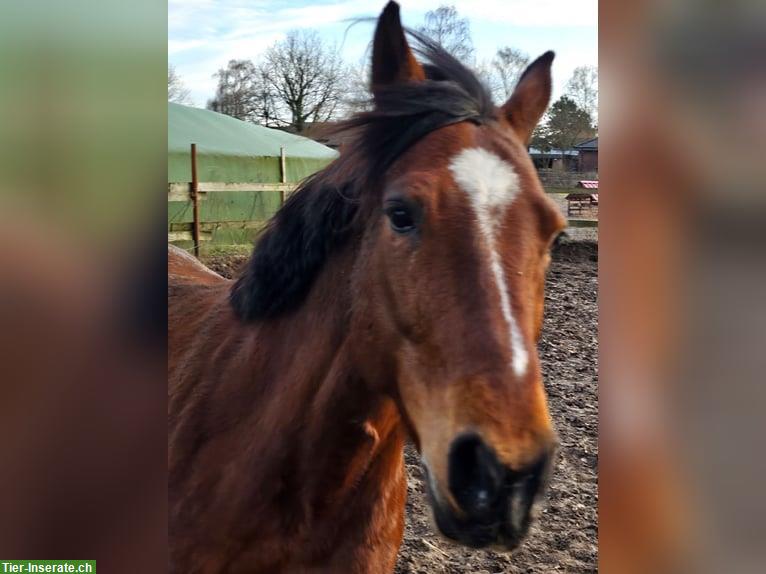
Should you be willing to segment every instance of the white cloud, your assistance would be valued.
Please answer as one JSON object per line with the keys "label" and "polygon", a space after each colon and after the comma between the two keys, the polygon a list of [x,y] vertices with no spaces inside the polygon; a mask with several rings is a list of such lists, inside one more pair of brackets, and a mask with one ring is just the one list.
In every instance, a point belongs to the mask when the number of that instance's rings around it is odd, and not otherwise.
{"label": "white cloud", "polygon": [[190,40],[168,40],[168,53],[171,55],[179,53],[188,50],[208,45],[205,40],[197,39],[192,39]]}

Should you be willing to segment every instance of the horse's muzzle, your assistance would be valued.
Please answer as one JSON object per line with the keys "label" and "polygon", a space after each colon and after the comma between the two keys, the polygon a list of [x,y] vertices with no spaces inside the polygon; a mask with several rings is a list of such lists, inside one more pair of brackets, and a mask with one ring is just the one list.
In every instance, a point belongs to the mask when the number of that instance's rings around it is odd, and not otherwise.
{"label": "horse's muzzle", "polygon": [[532,511],[536,501],[544,490],[553,458],[552,449],[526,468],[514,470],[504,465],[498,460],[493,451],[478,435],[469,434],[458,437],[452,444],[449,455],[449,491],[459,507],[459,512],[432,491],[434,487],[429,479],[429,490],[437,526],[444,535],[462,544],[473,547],[498,546],[507,550],[515,548],[525,536],[532,520]]}

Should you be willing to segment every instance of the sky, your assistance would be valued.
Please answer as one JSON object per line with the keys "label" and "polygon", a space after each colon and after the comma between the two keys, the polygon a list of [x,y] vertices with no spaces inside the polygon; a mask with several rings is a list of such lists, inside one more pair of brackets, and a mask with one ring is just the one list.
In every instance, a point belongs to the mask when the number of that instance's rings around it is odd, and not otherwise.
{"label": "sky", "polygon": [[[357,64],[369,53],[368,48],[374,29],[374,22],[363,22],[350,26],[352,18],[378,16],[387,0],[168,0],[168,59],[190,92],[194,106],[203,107],[214,94],[216,81],[212,76],[231,59],[256,59],[272,44],[284,38],[289,30],[299,28],[314,29],[327,42],[336,44],[347,63]],[[557,55],[553,65],[554,99],[563,93],[565,84],[575,68],[582,65],[598,66],[598,0],[399,0],[403,24],[415,28],[422,24],[426,12],[444,4],[454,5],[461,16],[469,19],[477,60],[490,60],[498,48],[510,46],[528,53],[532,59],[548,50],[554,50]]]}

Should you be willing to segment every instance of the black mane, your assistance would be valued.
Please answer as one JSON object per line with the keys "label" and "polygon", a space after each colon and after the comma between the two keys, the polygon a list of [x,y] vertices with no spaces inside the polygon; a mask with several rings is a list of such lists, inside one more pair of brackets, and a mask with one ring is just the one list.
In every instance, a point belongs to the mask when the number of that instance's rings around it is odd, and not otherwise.
{"label": "black mane", "polygon": [[373,89],[372,110],[359,113],[341,125],[340,130],[354,134],[346,152],[326,168],[304,181],[273,217],[262,235],[244,272],[232,289],[230,299],[237,316],[245,321],[271,318],[294,309],[304,300],[328,256],[363,227],[363,199],[379,190],[381,177],[396,159],[421,138],[441,127],[464,121],[472,121],[480,124],[495,117],[495,109],[488,91],[475,74],[437,44],[421,34],[407,30],[414,41],[413,51],[421,57],[427,78],[423,81],[393,84]]}

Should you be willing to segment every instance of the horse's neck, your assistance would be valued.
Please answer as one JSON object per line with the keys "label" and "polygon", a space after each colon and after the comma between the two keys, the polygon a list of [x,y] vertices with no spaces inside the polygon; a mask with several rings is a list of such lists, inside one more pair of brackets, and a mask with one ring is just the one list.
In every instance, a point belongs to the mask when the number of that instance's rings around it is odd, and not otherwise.
{"label": "horse's neck", "polygon": [[372,393],[366,389],[363,381],[354,376],[325,381],[316,396],[307,415],[305,430],[302,434],[299,467],[307,503],[327,503],[330,507],[315,510],[333,512],[350,505],[373,506],[379,484],[365,484],[369,480],[378,481],[382,477],[398,472],[397,463],[401,466],[401,451],[403,439],[398,411],[392,400]]}
{"label": "horse's neck", "polygon": [[267,371],[278,374],[279,380],[274,383],[276,394],[270,407],[281,411],[288,404],[290,412],[284,413],[284,432],[289,441],[285,447],[294,450],[283,459],[289,468],[291,485],[303,498],[300,506],[313,507],[313,512],[334,511],[329,506],[341,507],[374,504],[374,485],[364,484],[373,472],[376,481],[392,473],[401,472],[401,456],[403,437],[398,412],[392,400],[373,390],[362,377],[356,364],[354,348],[361,334],[355,333],[351,316],[352,303],[349,286],[352,253],[331,263],[321,274],[305,303],[298,311],[280,320],[280,336],[270,340],[280,358]]}

